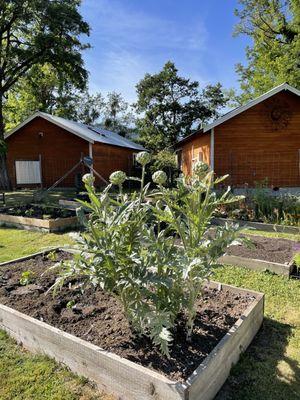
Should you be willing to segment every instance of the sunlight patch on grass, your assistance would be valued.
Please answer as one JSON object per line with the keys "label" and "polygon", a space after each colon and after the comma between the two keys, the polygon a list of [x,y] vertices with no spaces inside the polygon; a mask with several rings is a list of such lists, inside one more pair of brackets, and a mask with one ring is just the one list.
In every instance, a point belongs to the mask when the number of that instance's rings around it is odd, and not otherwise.
{"label": "sunlight patch on grass", "polygon": [[113,400],[112,397],[102,395],[85,379],[77,376],[47,357],[40,355],[33,355],[16,345],[14,341],[9,338],[7,334],[0,330],[0,400],[7,400],[71,400]]}
{"label": "sunlight patch on grass", "polygon": [[251,235],[257,235],[272,238],[278,238],[287,239],[299,242],[300,240],[300,234],[293,234],[281,232],[269,232],[256,230],[248,229],[243,229],[242,232],[243,233]]}
{"label": "sunlight patch on grass", "polygon": [[0,262],[4,262],[24,256],[56,246],[61,246],[71,244],[72,240],[68,234],[57,234],[37,232],[6,228],[0,228]]}
{"label": "sunlight patch on grass", "polygon": [[262,273],[232,266],[224,266],[215,271],[214,280],[229,284],[254,290],[265,293],[265,320],[262,328],[248,350],[242,357],[240,362],[234,367],[228,382],[217,399],[254,400],[260,399],[269,400],[299,400],[300,386],[300,286],[299,280],[294,280],[268,273]]}

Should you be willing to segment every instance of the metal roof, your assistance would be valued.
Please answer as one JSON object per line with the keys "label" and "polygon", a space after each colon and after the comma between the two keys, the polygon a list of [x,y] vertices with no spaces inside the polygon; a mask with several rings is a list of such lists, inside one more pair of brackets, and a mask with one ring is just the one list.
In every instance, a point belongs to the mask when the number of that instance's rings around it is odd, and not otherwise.
{"label": "metal roof", "polygon": [[82,123],[69,120],[61,117],[53,116],[53,115],[38,111],[5,135],[5,139],[7,138],[34,119],[35,118],[39,117],[43,118],[52,123],[84,139],[91,143],[97,142],[115,146],[123,147],[132,149],[137,150],[145,150],[144,147],[128,139],[121,136],[115,132],[110,131],[103,129],[99,127],[89,126]]}

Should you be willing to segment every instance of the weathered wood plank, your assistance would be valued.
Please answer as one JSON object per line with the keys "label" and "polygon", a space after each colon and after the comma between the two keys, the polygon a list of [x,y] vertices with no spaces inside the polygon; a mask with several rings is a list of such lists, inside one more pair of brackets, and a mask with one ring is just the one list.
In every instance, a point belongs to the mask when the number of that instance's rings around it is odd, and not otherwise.
{"label": "weathered wood plank", "polygon": [[235,220],[227,218],[213,218],[211,222],[216,225],[223,225],[227,222],[228,223],[238,224],[239,226],[247,228],[247,227],[252,228],[258,230],[269,232],[278,232],[292,234],[300,234],[300,227],[274,224],[263,223],[257,222],[247,221]]}
{"label": "weathered wood plank", "polygon": [[292,261],[288,264],[284,264],[266,261],[264,260],[253,259],[232,255],[224,255],[217,260],[222,264],[233,265],[243,267],[258,271],[270,271],[275,273],[279,275],[289,276],[291,272],[292,266]]}
{"label": "weathered wood plank", "polygon": [[49,219],[43,219],[26,217],[16,216],[12,215],[0,214],[0,226],[4,226],[15,227],[23,229],[29,229],[42,230],[51,232],[55,232],[65,230],[71,228],[76,228],[78,225],[78,220],[77,216],[69,217],[65,218]]}
{"label": "weathered wood plank", "polygon": [[224,337],[204,361],[196,370],[187,381],[188,386],[189,400],[209,400],[213,399],[224,383],[229,375],[233,365],[237,363],[241,353],[245,351],[260,328],[263,319],[264,297],[260,295]]}
{"label": "weathered wood plank", "polygon": [[71,370],[96,382],[103,390],[120,396],[120,399],[137,400],[163,400],[167,399],[174,400],[184,400],[183,387],[178,383],[174,382],[155,372],[106,351],[92,344],[19,312],[3,305],[0,305],[0,328],[5,330],[14,338],[26,348],[34,352],[46,354],[70,367]]}
{"label": "weathered wood plank", "polygon": [[60,247],[53,247],[46,249],[46,250],[34,253],[31,254],[27,256],[20,257],[16,259],[0,263],[0,267],[1,267],[14,264],[20,262],[28,260],[41,255],[45,255],[48,254],[53,251],[57,251],[59,250],[66,251],[66,250]]}

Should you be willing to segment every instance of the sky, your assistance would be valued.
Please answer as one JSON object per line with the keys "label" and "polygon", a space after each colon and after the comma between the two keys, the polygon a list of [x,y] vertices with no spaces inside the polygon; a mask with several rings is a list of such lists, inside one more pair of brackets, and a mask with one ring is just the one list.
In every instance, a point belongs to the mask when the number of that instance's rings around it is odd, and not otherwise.
{"label": "sky", "polygon": [[93,48],[85,51],[84,56],[86,67],[90,73],[90,92],[100,92],[104,94],[113,91],[120,92],[128,102],[134,102],[136,98],[135,85],[147,73],[155,73],[162,69],[163,65],[169,60],[174,61],[180,75],[199,81],[201,85],[220,83],[226,88],[239,88],[234,65],[239,62],[245,63],[245,48],[249,40],[244,37],[233,37],[232,35],[237,19],[234,15],[234,10],[238,5],[238,0],[82,0],[81,13],[92,29],[89,42]]}

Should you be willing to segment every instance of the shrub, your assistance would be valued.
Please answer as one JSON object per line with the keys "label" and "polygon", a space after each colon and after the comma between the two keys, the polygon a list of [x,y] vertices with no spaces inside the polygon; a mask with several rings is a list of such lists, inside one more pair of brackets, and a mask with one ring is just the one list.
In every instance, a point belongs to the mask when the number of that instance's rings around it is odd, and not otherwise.
{"label": "shrub", "polygon": [[[144,185],[146,165],[150,162],[148,155],[142,154],[137,158],[142,166],[142,176],[139,180],[141,186],[140,193],[122,194],[123,175],[114,173],[111,180],[120,187],[117,199],[110,194],[112,183],[97,197],[95,191],[92,178],[88,175],[84,179],[90,202],[80,202],[92,211],[88,221],[80,208],[77,212],[87,230],[77,237],[77,245],[81,252],[71,260],[59,263],[59,275],[54,286],[56,290],[68,279],[77,279],[83,287],[93,285],[111,293],[119,298],[134,331],[138,334],[150,337],[153,343],[158,346],[163,354],[169,356],[172,339],[172,333],[179,315],[184,315],[186,323],[186,339],[192,340],[193,325],[196,314],[196,303],[200,296],[205,282],[210,276],[213,267],[217,265],[217,260],[224,252],[226,248],[237,237],[237,228],[232,226],[218,227],[211,233],[209,227],[212,215],[217,206],[239,200],[230,196],[228,191],[218,198],[212,190],[213,186],[226,178],[214,180],[214,175],[206,165],[198,165],[191,179],[178,179],[176,188],[170,189],[163,187],[167,177],[163,171],[156,172],[152,178],[158,185],[155,193],[149,193],[149,184]],[[151,195],[152,201],[147,200]]]}
{"label": "shrub", "polygon": [[162,150],[158,152],[158,153],[154,155],[152,160],[152,164],[150,167],[150,171],[153,173],[158,170],[162,170],[166,173],[168,177],[168,181],[170,185],[173,185],[175,178],[177,178],[180,172],[177,164],[177,160],[176,155],[175,153],[168,150]]}
{"label": "shrub", "polygon": [[253,201],[255,218],[257,220],[262,220],[263,222],[280,224],[297,225],[300,213],[300,200],[299,196],[294,196],[290,194],[280,195],[282,196],[276,196],[269,194],[266,188],[262,186],[256,188],[253,195],[251,199]]}

